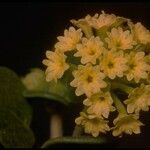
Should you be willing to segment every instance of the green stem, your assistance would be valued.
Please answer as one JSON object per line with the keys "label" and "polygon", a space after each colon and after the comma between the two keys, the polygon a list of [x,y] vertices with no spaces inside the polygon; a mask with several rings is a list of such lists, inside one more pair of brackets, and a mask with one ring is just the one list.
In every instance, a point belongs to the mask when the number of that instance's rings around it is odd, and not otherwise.
{"label": "green stem", "polygon": [[117,110],[119,113],[120,114],[127,114],[126,109],[118,97],[112,92],[111,94],[115,105],[117,109]]}
{"label": "green stem", "polygon": [[97,138],[84,136],[79,138],[75,137],[66,137],[58,138],[50,139],[44,143],[41,147],[42,148],[48,148],[53,145],[58,144],[66,144],[64,143],[69,144],[69,143],[74,144],[101,144],[106,142],[106,139],[104,138],[99,138],[101,137]]}
{"label": "green stem", "polygon": [[135,88],[133,88],[130,86],[126,85],[122,83],[112,82],[111,84],[111,88],[114,89],[119,89],[129,94],[130,92],[131,94],[131,91]]}
{"label": "green stem", "polygon": [[76,125],[73,132],[72,136],[74,137],[78,137],[81,136],[81,135],[83,131],[82,127],[78,125]]}

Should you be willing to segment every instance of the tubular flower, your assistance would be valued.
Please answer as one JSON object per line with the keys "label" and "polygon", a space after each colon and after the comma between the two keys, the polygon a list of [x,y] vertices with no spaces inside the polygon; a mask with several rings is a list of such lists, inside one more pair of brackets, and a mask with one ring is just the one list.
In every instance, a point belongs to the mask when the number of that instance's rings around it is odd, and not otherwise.
{"label": "tubular flower", "polygon": [[103,52],[104,51],[103,42],[101,41],[99,37],[95,37],[93,35],[90,39],[84,38],[82,40],[82,44],[78,44],[77,47],[77,51],[78,49],[77,53],[74,54],[74,56],[79,57],[81,57],[81,63],[84,64],[91,62],[93,64],[95,64],[97,59],[98,59]]}
{"label": "tubular flower", "polygon": [[112,109],[113,107],[112,105],[113,101],[109,92],[102,92],[95,94],[91,96],[91,97],[84,100],[83,103],[84,105],[88,106],[87,111],[87,113],[91,114],[95,114],[95,115],[100,117],[102,116],[106,118],[108,118],[109,114],[109,113]]}
{"label": "tubular flower", "polygon": [[123,31],[124,30],[120,27],[116,28],[114,28],[110,31],[112,32],[107,32],[108,37],[106,38],[105,39],[106,43],[107,41],[108,47],[109,48],[113,50],[119,50],[117,49],[121,50],[119,49],[123,50],[132,49],[133,47],[136,43],[133,39],[133,37],[129,30]]}
{"label": "tubular flower", "polygon": [[141,133],[140,128],[140,126],[143,126],[143,123],[138,120],[138,116],[136,115],[119,115],[113,122],[115,126],[116,127],[111,128],[113,129],[112,135],[113,133],[113,136],[117,136],[122,137],[123,132],[124,133],[132,135],[130,134],[134,133],[137,134]]}
{"label": "tubular flower", "polygon": [[140,79],[144,79],[148,78],[148,71],[150,71],[150,66],[147,62],[146,64],[145,54],[144,52],[131,52],[129,53],[131,54],[127,55],[128,63],[127,62],[128,66],[128,69],[126,73],[127,79],[129,81],[131,81],[133,78],[137,84],[138,83]]}
{"label": "tubular flower", "polygon": [[64,32],[64,36],[59,36],[56,38],[60,41],[56,43],[55,46],[56,49],[60,50],[60,52],[64,52],[69,51],[76,49],[76,44],[80,42],[82,35],[81,29],[75,30],[75,29],[74,27],[70,27],[69,30],[65,30]]}
{"label": "tubular flower", "polygon": [[102,119],[102,118],[94,116],[95,115],[87,115],[86,113],[82,112],[80,113],[80,117],[76,118],[75,121],[76,124],[79,125],[83,126],[84,128],[85,133],[90,134],[92,134],[92,136],[96,137],[101,133],[107,133],[105,132],[110,130],[110,129],[108,125],[107,126],[108,121]]}
{"label": "tubular flower", "polygon": [[112,51],[108,51],[107,54],[106,52],[100,61],[100,69],[104,71],[105,75],[109,77],[110,79],[114,79],[116,76],[121,77],[123,77],[124,70],[125,72],[128,68],[126,64],[127,63],[127,59],[125,58],[123,52],[121,51],[117,51],[119,52],[114,51],[110,50]]}
{"label": "tubular flower", "polygon": [[145,28],[139,21],[137,24],[136,22],[136,24],[132,26],[132,29],[131,27],[135,40],[141,43],[141,44],[145,44],[150,43],[150,31]]}
{"label": "tubular flower", "polygon": [[43,64],[47,66],[46,73],[46,80],[48,81],[55,80],[56,83],[57,81],[57,79],[61,78],[66,70],[70,67],[69,66],[65,61],[66,57],[64,54],[56,52],[48,51],[46,51],[46,55],[48,59],[44,59],[43,62]]}
{"label": "tubular flower", "polygon": [[103,10],[102,12],[99,16],[99,14],[96,14],[88,21],[91,26],[96,29],[99,29],[104,26],[110,26],[111,25],[116,21],[117,17],[113,14],[106,14]]}
{"label": "tubular flower", "polygon": [[149,109],[148,105],[149,107],[150,105],[150,85],[147,85],[141,84],[141,86],[134,89],[132,91],[129,95],[127,100],[124,101],[125,104],[127,104],[127,109],[128,113],[138,113],[141,111],[139,110],[148,111]]}
{"label": "tubular flower", "polygon": [[71,86],[76,87],[77,87],[76,91],[75,92],[77,96],[84,94],[86,94],[88,97],[95,93],[96,93],[100,92],[101,88],[105,88],[107,84],[106,83],[106,82],[102,80],[104,79],[105,75],[101,72],[100,71],[98,66],[93,66],[90,64],[86,64],[86,66],[80,65],[78,66],[78,70],[75,70],[73,73],[74,79],[70,84]]}

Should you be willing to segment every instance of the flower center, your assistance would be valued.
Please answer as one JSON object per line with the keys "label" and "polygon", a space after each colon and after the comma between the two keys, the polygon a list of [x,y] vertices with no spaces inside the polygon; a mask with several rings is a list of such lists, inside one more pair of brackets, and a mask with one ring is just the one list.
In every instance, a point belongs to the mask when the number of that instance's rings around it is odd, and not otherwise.
{"label": "flower center", "polygon": [[121,42],[119,41],[116,42],[116,47],[120,47],[121,46]]}
{"label": "flower center", "polygon": [[89,75],[86,80],[87,80],[88,84],[89,83],[93,81],[93,77]]}
{"label": "flower center", "polygon": [[93,49],[92,48],[89,52],[89,55],[94,55],[95,54],[95,50]]}
{"label": "flower center", "polygon": [[108,65],[109,68],[113,68],[114,66],[115,65],[111,62],[109,62]]}
{"label": "flower center", "polygon": [[134,64],[129,64],[129,68],[132,69],[134,69],[136,65]]}
{"label": "flower center", "polygon": [[100,101],[104,101],[106,99],[102,96],[99,97]]}

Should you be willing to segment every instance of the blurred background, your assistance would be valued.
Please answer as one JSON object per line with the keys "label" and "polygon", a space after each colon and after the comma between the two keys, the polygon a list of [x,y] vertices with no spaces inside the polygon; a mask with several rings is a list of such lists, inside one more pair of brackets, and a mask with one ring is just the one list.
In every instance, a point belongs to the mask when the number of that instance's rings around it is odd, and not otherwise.
{"label": "blurred background", "polygon": [[[84,17],[88,14],[93,15],[96,13],[100,13],[103,9],[107,13],[113,14],[129,18],[133,20],[133,22],[140,22],[144,24],[146,28],[150,29],[150,3],[146,2],[125,2],[120,3],[116,2],[99,3],[85,2],[74,2],[70,3],[64,2],[57,2],[46,3],[36,2],[32,3],[26,2],[21,2],[19,3],[15,2],[9,3],[1,2],[0,5],[0,65],[8,67],[13,70],[19,75],[22,76],[29,72],[30,68],[38,67],[43,68],[42,61],[45,56],[45,52],[47,49],[51,49],[57,40],[56,37],[63,34],[63,30],[71,26],[70,19],[79,19]],[[33,118],[32,127],[35,133],[36,138],[37,142],[35,147],[41,145],[49,136],[49,116],[45,110],[41,107],[42,103],[37,100],[32,100],[34,101],[30,102],[33,108]],[[145,112],[141,114],[141,121],[146,125],[142,129],[142,134],[139,135],[125,136],[121,139],[115,138],[112,140],[118,144],[114,145],[117,147],[133,147],[150,148],[150,112]],[[66,129],[65,134],[70,134],[70,130]],[[65,121],[64,127],[70,123]],[[68,116],[64,113],[66,118],[72,115]],[[74,120],[70,118],[71,122]]]}

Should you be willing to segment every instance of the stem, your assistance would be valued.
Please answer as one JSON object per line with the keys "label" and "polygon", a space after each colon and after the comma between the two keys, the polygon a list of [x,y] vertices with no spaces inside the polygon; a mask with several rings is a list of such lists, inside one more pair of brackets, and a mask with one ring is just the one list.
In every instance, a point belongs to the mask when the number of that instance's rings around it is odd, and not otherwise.
{"label": "stem", "polygon": [[83,130],[82,127],[81,127],[78,125],[76,125],[73,132],[72,136],[74,137],[78,137],[81,136]]}
{"label": "stem", "polygon": [[111,94],[115,105],[117,109],[117,110],[119,113],[120,114],[127,114],[126,109],[118,97],[112,92]]}
{"label": "stem", "polygon": [[50,139],[44,143],[41,147],[42,148],[50,148],[50,146],[57,144],[65,143],[67,144],[71,143],[72,144],[102,144],[106,142],[106,139],[103,137],[99,137],[97,138],[84,136],[79,138],[75,137],[64,137],[60,138]]}
{"label": "stem", "polygon": [[119,89],[129,94],[130,92],[131,94],[131,91],[135,88],[133,88],[130,86],[126,85],[122,83],[112,82],[111,84],[111,88],[114,89]]}
{"label": "stem", "polygon": [[50,138],[62,137],[63,133],[62,132],[62,122],[61,117],[57,114],[53,114],[50,119]]}

